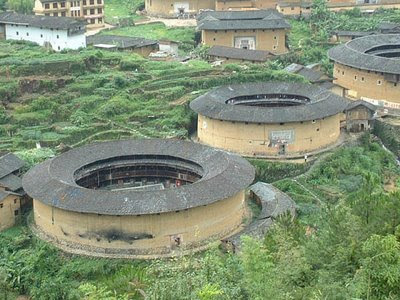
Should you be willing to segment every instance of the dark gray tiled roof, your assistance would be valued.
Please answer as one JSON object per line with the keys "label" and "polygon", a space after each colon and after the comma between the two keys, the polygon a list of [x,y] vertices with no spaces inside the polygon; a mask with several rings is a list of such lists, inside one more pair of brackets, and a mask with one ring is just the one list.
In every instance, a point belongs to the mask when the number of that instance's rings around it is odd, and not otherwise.
{"label": "dark gray tiled roof", "polygon": [[86,25],[86,21],[65,17],[42,16],[36,15],[29,15],[19,14],[12,12],[6,12],[4,13],[0,13],[0,23],[26,25],[39,28],[60,29],[70,29],[75,28],[82,27],[82,30]]}
{"label": "dark gray tiled roof", "polygon": [[18,170],[24,166],[24,162],[15,155],[11,153],[10,153],[0,157],[0,178],[2,178]]}
{"label": "dark gray tiled roof", "polygon": [[[23,187],[29,196],[48,205],[71,211],[112,215],[136,215],[161,213],[187,209],[216,202],[234,195],[248,186],[254,180],[254,168],[244,159],[237,155],[202,145],[180,140],[164,140],[151,139],[147,140],[134,140],[116,141],[94,144],[74,149],[38,165],[29,171],[23,178]],[[194,183],[175,188],[160,190],[123,190],[113,191],[88,189],[77,185],[74,178],[75,171],[86,165],[100,160],[134,154],[139,155],[165,155],[182,158],[193,162],[201,166],[204,172],[202,178]]]}
{"label": "dark gray tiled roof", "polygon": [[376,111],[377,109],[377,107],[371,103],[366,101],[360,100],[356,100],[358,101],[351,101],[347,107],[346,110],[350,110],[356,107],[360,106],[364,106],[371,110],[372,111]]}
{"label": "dark gray tiled roof", "polygon": [[275,10],[253,10],[249,11],[212,11],[202,12],[197,19],[198,25],[198,30],[224,30],[247,29],[286,29],[290,28],[290,24],[284,19],[283,15]]}
{"label": "dark gray tiled roof", "polygon": [[152,45],[156,45],[158,42],[156,41],[138,37],[131,37],[112,35],[93,35],[87,37],[87,44],[92,45],[101,44],[105,44],[114,45],[118,48],[124,49],[127,48],[137,48],[144,47]]}
{"label": "dark gray tiled roof", "polygon": [[326,75],[320,71],[316,70],[314,70],[303,65],[302,65],[294,63],[285,68],[284,70],[291,73],[298,74],[304,77],[308,80],[313,83],[318,81]]}
{"label": "dark gray tiled roof", "polygon": [[[297,83],[277,82],[267,82],[265,83],[258,83],[231,85],[217,88],[197,98],[190,103],[191,109],[200,114],[213,119],[232,121],[259,123],[270,123],[293,122],[305,121],[319,119],[337,114],[345,109],[348,104],[348,101],[326,90],[313,85]],[[254,95],[259,94],[278,94],[297,95],[310,98],[310,102],[306,104],[293,106],[281,107],[263,107],[227,104],[226,101],[235,97]]]}
{"label": "dark gray tiled roof", "polygon": [[15,192],[20,189],[22,188],[22,182],[21,178],[15,175],[11,174],[7,175],[2,178],[0,178],[0,186],[1,186],[11,191]]}
{"label": "dark gray tiled roof", "polygon": [[378,27],[379,30],[387,30],[400,29],[400,24],[396,23],[386,22],[382,22]]}
{"label": "dark gray tiled roof", "polygon": [[338,63],[348,66],[361,69],[392,74],[400,74],[400,61],[395,58],[388,58],[367,54],[366,51],[376,47],[390,45],[400,45],[400,34],[381,34],[377,35],[372,35],[358,38],[341,45],[332,48],[327,52],[330,59]]}
{"label": "dark gray tiled roof", "polygon": [[254,50],[250,50],[230,47],[220,46],[212,46],[208,51],[208,55],[213,56],[223,57],[233,59],[239,59],[253,61],[265,61],[271,58],[274,54],[268,51]]}
{"label": "dark gray tiled roof", "polygon": [[332,33],[339,36],[348,36],[361,37],[376,34],[376,32],[372,31],[336,31]]}

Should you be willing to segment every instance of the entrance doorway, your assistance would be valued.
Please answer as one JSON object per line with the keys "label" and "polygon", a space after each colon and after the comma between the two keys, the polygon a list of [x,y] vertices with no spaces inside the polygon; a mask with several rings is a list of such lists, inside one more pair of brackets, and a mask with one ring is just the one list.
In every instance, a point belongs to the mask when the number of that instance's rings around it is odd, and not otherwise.
{"label": "entrance doorway", "polygon": [[280,144],[279,147],[279,149],[278,154],[281,155],[285,155],[286,153],[286,146],[288,145],[284,144]]}

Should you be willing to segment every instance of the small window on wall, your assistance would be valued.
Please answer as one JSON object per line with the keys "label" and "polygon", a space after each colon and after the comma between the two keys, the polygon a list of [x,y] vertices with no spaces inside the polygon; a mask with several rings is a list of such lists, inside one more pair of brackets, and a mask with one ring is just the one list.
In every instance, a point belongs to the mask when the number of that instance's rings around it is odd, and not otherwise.
{"label": "small window on wall", "polygon": [[276,44],[275,46],[274,44],[273,49],[276,50],[277,48]]}
{"label": "small window on wall", "polygon": [[60,46],[58,46],[58,50],[60,50]]}
{"label": "small window on wall", "polygon": [[354,80],[357,80],[357,76],[358,75],[354,76]]}
{"label": "small window on wall", "polygon": [[16,33],[17,37],[19,34],[18,30]]}
{"label": "small window on wall", "polygon": [[40,37],[43,38],[43,34],[41,34]]}
{"label": "small window on wall", "polygon": [[3,208],[4,204],[2,203],[0,203],[0,209]]}
{"label": "small window on wall", "polygon": [[58,38],[56,39],[59,39],[59,35],[55,36]]}
{"label": "small window on wall", "polygon": [[66,12],[61,12],[61,16],[64,17],[66,17]]}
{"label": "small window on wall", "polygon": [[315,124],[316,122],[316,120],[312,120],[312,124]]}
{"label": "small window on wall", "polygon": [[377,85],[382,85],[382,81],[381,80],[377,80]]}
{"label": "small window on wall", "polygon": [[365,80],[365,78],[363,77],[361,77],[361,81],[364,82]]}
{"label": "small window on wall", "polygon": [[45,4],[45,9],[49,9],[50,8],[50,4],[46,3],[48,4]]}
{"label": "small window on wall", "polygon": [[27,31],[26,36],[29,36],[29,33]]}
{"label": "small window on wall", "polygon": [[15,210],[14,212],[14,216],[18,216],[19,214],[19,210]]}
{"label": "small window on wall", "polygon": [[342,73],[343,77],[345,73],[344,72],[343,70]]}

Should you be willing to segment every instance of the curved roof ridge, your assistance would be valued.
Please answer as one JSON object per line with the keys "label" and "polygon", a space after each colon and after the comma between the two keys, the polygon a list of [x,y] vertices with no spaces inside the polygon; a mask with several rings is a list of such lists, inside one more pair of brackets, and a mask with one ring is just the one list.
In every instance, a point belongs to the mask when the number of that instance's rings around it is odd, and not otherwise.
{"label": "curved roof ridge", "polygon": [[[190,103],[190,108],[200,114],[210,118],[229,121],[234,121],[256,123],[268,123],[297,122],[313,120],[331,116],[344,111],[349,101],[343,98],[317,86],[303,83],[275,82],[263,82],[261,83],[255,83],[228,85],[213,89],[209,92],[197,98]],[[300,105],[283,107],[265,107],[227,104],[227,101],[234,98],[244,96],[254,95],[256,94],[260,95],[277,94],[284,94],[309,98],[311,102]]]}

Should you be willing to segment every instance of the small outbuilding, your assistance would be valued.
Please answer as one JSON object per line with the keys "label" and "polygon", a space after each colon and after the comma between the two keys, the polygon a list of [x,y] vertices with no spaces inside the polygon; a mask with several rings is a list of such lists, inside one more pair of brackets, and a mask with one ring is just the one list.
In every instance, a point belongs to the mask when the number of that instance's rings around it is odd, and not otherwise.
{"label": "small outbuilding", "polygon": [[147,58],[151,52],[157,52],[159,49],[158,43],[156,40],[152,40],[139,37],[133,37],[113,35],[93,35],[87,37],[87,44],[97,48],[111,50],[128,51],[136,53],[141,55]]}
{"label": "small outbuilding", "polygon": [[349,103],[346,109],[346,127],[347,131],[354,132],[358,132],[367,131],[373,129],[373,123],[376,110],[376,106],[370,103],[365,101],[360,100]]}
{"label": "small outbuilding", "polygon": [[21,169],[24,165],[23,161],[13,154],[10,153],[0,157],[0,231],[13,226],[21,212],[21,207],[23,199],[22,181],[20,177],[21,173]]}

